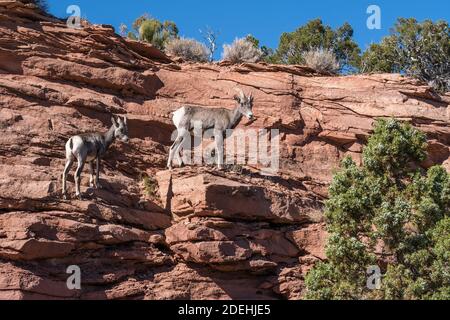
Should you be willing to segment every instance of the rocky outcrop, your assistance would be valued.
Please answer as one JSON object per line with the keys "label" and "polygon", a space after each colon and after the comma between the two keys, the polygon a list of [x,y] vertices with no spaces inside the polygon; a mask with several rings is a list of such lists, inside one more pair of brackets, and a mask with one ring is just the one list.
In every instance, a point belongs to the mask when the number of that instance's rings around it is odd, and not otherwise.
{"label": "rocky outcrop", "polygon": [[[304,276],[316,261],[325,259],[324,246],[326,235],[322,212],[328,184],[341,158],[348,154],[359,162],[362,148],[377,117],[393,116],[410,122],[427,133],[429,140],[429,158],[422,164],[426,167],[439,163],[449,168],[450,125],[448,112],[450,96],[437,96],[429,87],[399,75],[364,75],[337,77],[321,75],[306,67],[257,64],[178,64],[150,45],[118,37],[111,26],[84,25],[82,29],[68,29],[63,21],[43,15],[16,1],[0,1],[0,298],[17,299],[231,299],[235,298],[298,299],[302,297]],[[260,175],[257,165],[219,173],[211,167],[192,166],[170,172],[164,170],[173,129],[169,113],[184,103],[231,107],[235,86],[254,94],[256,122],[243,121],[241,127],[280,130],[280,170],[273,176]],[[127,114],[131,140],[129,144],[116,142],[103,162],[101,177],[104,189],[90,190],[87,174],[83,175],[82,186],[86,200],[62,200],[60,176],[64,165],[64,142],[73,134],[95,130],[106,131],[112,114]],[[72,265],[78,265],[82,272],[82,290],[68,290],[66,269]],[[69,188],[73,193],[73,178],[69,178]]]}

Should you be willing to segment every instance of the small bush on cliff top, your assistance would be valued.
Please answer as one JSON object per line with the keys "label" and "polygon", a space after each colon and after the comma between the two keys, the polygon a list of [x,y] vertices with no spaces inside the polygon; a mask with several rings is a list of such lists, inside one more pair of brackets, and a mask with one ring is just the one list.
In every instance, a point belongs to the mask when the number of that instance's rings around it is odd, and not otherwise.
{"label": "small bush on cliff top", "polygon": [[240,39],[236,39],[232,44],[225,44],[223,47],[223,54],[222,56],[223,60],[229,61],[233,63],[256,62],[260,60],[262,56],[262,52],[259,48],[255,47],[254,43],[250,42],[245,37]]}
{"label": "small bush on cliff top", "polygon": [[180,57],[187,61],[202,62],[207,62],[209,59],[209,55],[208,48],[203,44],[193,39],[180,38],[178,39],[173,39],[169,41],[166,45],[165,51],[169,54],[175,56]]}
{"label": "small bush on cliff top", "polygon": [[[312,299],[450,299],[450,175],[440,166],[432,167],[425,172],[418,170],[418,164],[425,159],[426,141],[425,135],[408,124],[403,124],[394,120],[379,120],[375,126],[375,130],[363,153],[363,166],[359,167],[349,157],[344,160],[340,171],[335,174],[329,190],[329,199],[326,204],[327,227],[329,234],[326,250],[328,261],[320,262],[306,276],[307,298]],[[367,284],[371,282],[367,273],[368,267],[379,265],[382,275],[380,289],[370,289]]]}
{"label": "small bush on cliff top", "polygon": [[304,64],[305,60],[304,53],[312,49],[318,49],[322,48],[332,51],[336,57],[343,71],[354,71],[359,68],[360,60],[360,48],[353,39],[353,29],[350,24],[345,23],[340,27],[334,30],[329,26],[323,24],[322,20],[315,19],[308,22],[294,31],[283,33],[280,38],[279,45],[275,53],[270,59],[273,62],[287,64]]}
{"label": "small bush on cliff top", "polygon": [[338,73],[340,66],[335,55],[331,50],[327,49],[312,49],[307,51],[303,55],[305,61],[305,65],[311,68],[320,72]]}

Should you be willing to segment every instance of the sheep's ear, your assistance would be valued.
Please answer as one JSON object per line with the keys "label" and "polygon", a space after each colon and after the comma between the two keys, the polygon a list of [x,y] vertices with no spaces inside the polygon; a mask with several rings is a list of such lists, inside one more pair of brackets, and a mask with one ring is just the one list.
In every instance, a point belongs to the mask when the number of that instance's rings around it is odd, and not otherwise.
{"label": "sheep's ear", "polygon": [[114,116],[111,117],[112,124],[116,127],[118,127],[118,124]]}
{"label": "sheep's ear", "polygon": [[234,95],[233,99],[240,103],[241,102],[241,98],[237,95]]}
{"label": "sheep's ear", "polygon": [[123,118],[123,122],[126,126],[127,124],[127,118],[125,115]]}

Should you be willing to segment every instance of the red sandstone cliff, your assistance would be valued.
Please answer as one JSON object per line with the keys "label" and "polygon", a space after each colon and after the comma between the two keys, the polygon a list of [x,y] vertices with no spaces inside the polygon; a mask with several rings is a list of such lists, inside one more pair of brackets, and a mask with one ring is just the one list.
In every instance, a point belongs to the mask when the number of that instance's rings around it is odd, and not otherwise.
{"label": "red sandstone cliff", "polygon": [[[14,1],[0,1],[0,298],[17,299],[43,298],[130,299],[201,299],[258,298],[295,299],[302,298],[303,276],[315,261],[325,258],[323,246],[326,237],[321,210],[332,173],[343,156],[349,155],[358,160],[375,117],[392,116],[409,121],[428,134],[430,155],[424,166],[440,163],[448,167],[450,138],[449,108],[450,96],[437,96],[428,87],[398,75],[364,75],[340,77],[325,77],[299,66],[177,64],[149,45],[121,38],[108,26],[86,26],[81,30],[68,29],[63,22],[44,16]],[[217,172],[211,168],[190,167],[164,172],[172,128],[169,113],[184,103],[231,107],[233,90],[237,86],[254,95],[257,121],[248,125],[244,119],[242,126],[281,130],[281,168],[277,177],[263,177],[250,167],[242,172]],[[88,189],[88,175],[84,173],[82,190],[87,192],[87,200],[61,200],[60,177],[64,163],[64,143],[69,136],[81,132],[108,129],[111,113],[128,114],[131,143],[116,142],[104,162],[102,174],[103,190]],[[66,267],[77,264],[82,269],[82,290],[71,291],[66,288]],[[147,196],[142,179],[144,173],[158,180],[159,190],[156,196]],[[73,193],[73,178],[68,186]]]}

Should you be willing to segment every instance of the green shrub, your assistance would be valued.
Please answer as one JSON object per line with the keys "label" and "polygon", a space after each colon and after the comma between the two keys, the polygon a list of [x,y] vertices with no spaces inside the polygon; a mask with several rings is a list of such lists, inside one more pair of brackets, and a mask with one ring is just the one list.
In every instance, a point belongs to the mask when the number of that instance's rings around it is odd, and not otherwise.
{"label": "green shrub", "polygon": [[150,43],[162,50],[165,46],[167,42],[172,39],[177,37],[178,33],[178,30],[174,22],[167,21],[163,22],[163,23],[156,19],[148,19],[143,21],[139,28],[139,38],[142,40]]}
{"label": "green shrub", "polygon": [[[143,14],[134,21],[132,27],[132,31],[129,31],[127,36],[131,39],[144,41],[150,43],[162,51],[167,43],[167,42],[178,37],[178,29],[175,23],[171,21],[165,21],[163,22],[157,19],[151,17],[147,14]],[[122,30],[127,30],[127,26],[122,24],[121,27]]]}

